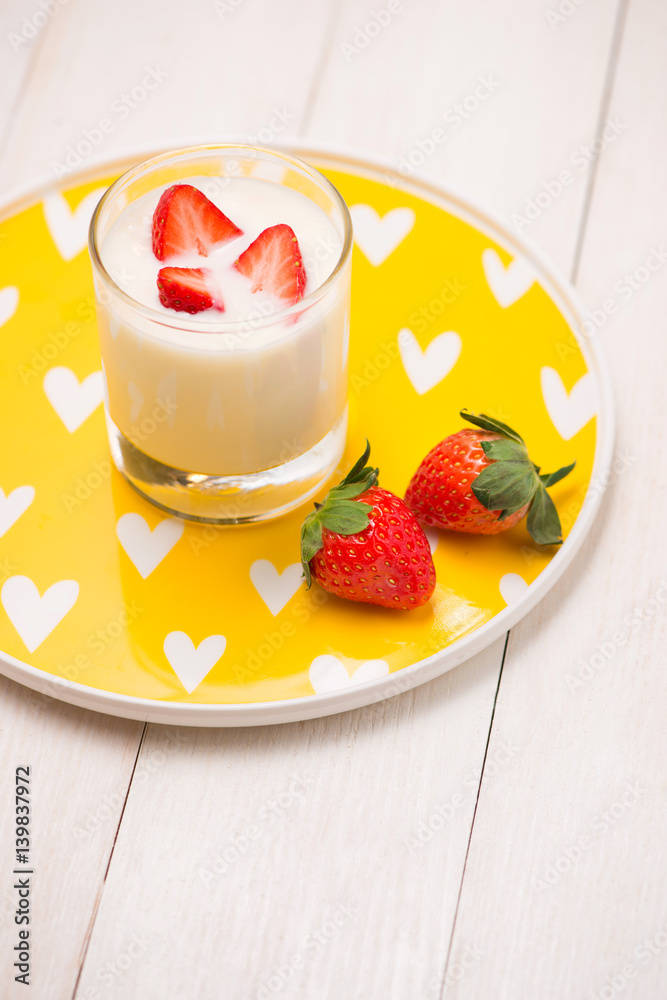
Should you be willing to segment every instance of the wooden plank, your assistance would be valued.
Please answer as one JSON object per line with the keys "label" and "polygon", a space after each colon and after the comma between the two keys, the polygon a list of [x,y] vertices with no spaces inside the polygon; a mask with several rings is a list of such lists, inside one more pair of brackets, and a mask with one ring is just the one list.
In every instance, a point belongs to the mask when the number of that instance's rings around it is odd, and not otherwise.
{"label": "wooden plank", "polygon": [[[128,952],[134,934],[144,945],[116,983],[114,996],[197,996],[200,1000],[255,997],[274,974],[284,996],[428,996],[429,981],[440,976],[466,849],[495,691],[502,640],[470,664],[408,694],[356,712],[312,722],[250,730],[168,730],[183,737],[183,745],[148,781],[133,783],[77,996],[84,1000],[114,957]],[[138,766],[149,760],[162,730],[150,726]]]}
{"label": "wooden plank", "polygon": [[[667,302],[665,241],[667,142],[660,121],[660,98],[666,86],[667,10],[646,0],[634,0],[629,6],[610,110],[627,124],[628,143],[613,145],[600,162],[578,274],[582,292],[596,314],[616,389],[619,420],[617,468],[596,528],[573,569],[536,614],[512,632],[496,713],[499,730],[523,749],[496,780],[483,782],[454,940],[453,958],[473,940],[485,953],[463,976],[456,995],[462,1000],[488,996],[501,1000],[521,1000],[538,995],[546,1000],[572,996],[645,1000],[663,996],[666,979],[665,897],[667,890],[664,839],[666,814],[664,717],[667,700],[664,665],[667,531],[663,514],[664,477],[655,462],[664,451],[666,346],[662,330]],[[604,302],[614,311],[605,318]]]}
{"label": "wooden plank", "polygon": [[12,968],[20,928],[14,922],[18,898],[13,871],[16,852],[15,772],[18,766],[30,766],[31,847],[29,853],[31,875],[31,949],[33,956],[30,980],[34,995],[45,999],[71,997],[77,973],[78,961],[107,867],[136,758],[143,727],[141,723],[115,719],[67,706],[0,677],[1,730],[0,753],[0,842],[3,861],[0,895],[0,974],[3,997],[12,1000],[26,995],[25,986],[14,979],[19,972]]}

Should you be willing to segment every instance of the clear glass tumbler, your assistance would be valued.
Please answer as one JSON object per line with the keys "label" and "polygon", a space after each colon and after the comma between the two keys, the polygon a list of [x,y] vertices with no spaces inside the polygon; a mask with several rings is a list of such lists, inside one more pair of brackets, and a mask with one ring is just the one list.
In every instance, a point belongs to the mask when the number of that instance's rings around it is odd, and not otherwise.
{"label": "clear glass tumbler", "polygon": [[[195,520],[231,524],[269,519],[291,510],[311,497],[329,477],[342,457],[347,429],[348,355],[352,232],[349,212],[340,194],[322,174],[297,158],[276,151],[239,145],[208,145],[189,148],[158,156],[135,166],[115,182],[103,196],[91,220],[89,245],[95,283],[98,323],[105,382],[105,407],[111,452],[117,468],[142,495],[167,512]],[[267,315],[258,312],[243,320],[196,321],[186,313],[166,314],[136,301],[116,283],[104,264],[104,239],[124,208],[152,189],[203,176],[212,191],[223,189],[229,178],[248,177],[290,187],[314,201],[329,216],[342,246],[328,279],[296,304]]]}

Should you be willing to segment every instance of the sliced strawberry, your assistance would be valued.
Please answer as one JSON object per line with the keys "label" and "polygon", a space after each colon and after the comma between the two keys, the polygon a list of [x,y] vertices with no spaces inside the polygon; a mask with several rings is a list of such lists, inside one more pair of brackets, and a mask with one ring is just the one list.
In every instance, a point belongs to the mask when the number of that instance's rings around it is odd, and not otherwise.
{"label": "sliced strawberry", "polygon": [[157,280],[160,302],[166,307],[178,311],[183,311],[193,314],[211,308],[216,308],[219,312],[224,312],[224,306],[220,297],[212,294],[209,270],[196,268],[165,267],[159,270]]}
{"label": "sliced strawberry", "polygon": [[287,224],[278,224],[264,230],[240,256],[233,266],[252,281],[252,293],[263,289],[291,304],[297,302],[303,297],[306,284],[306,274],[299,245],[294,231]]}
{"label": "sliced strawberry", "polygon": [[192,185],[180,184],[172,186],[163,192],[153,215],[152,244],[154,254],[160,261],[181,253],[196,251],[205,257],[213,247],[242,235],[242,231],[228,218],[200,191]]}

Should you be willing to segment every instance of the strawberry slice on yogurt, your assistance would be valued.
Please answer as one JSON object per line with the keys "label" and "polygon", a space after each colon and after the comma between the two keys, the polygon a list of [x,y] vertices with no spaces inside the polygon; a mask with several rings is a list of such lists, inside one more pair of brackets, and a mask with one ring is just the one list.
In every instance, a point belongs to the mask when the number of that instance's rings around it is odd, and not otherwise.
{"label": "strawberry slice on yogurt", "polygon": [[161,261],[180,254],[195,252],[202,256],[208,256],[212,250],[242,235],[243,231],[197,188],[188,184],[177,184],[166,189],[161,196],[154,212],[152,226],[152,246],[154,255]]}
{"label": "strawberry slice on yogurt", "polygon": [[303,299],[306,283],[306,275],[298,240],[292,228],[285,224],[278,224],[263,230],[260,234],[239,257],[233,266],[251,281],[253,292],[263,290],[289,304],[293,304]]}
{"label": "strawberry slice on yogurt", "polygon": [[199,268],[165,267],[158,272],[157,283],[160,302],[168,308],[193,314],[212,308],[224,313],[224,303],[215,288],[211,273],[207,269]]}

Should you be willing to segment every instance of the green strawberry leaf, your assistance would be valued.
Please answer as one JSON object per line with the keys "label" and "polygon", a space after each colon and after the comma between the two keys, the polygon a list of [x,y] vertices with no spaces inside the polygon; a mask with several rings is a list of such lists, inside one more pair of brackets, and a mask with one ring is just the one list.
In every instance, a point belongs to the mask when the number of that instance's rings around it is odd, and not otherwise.
{"label": "green strawberry leaf", "polygon": [[484,414],[476,415],[462,409],[460,416],[481,429],[501,435],[498,439],[481,441],[480,445],[491,464],[484,468],[471,485],[472,492],[481,505],[492,511],[500,510],[499,520],[503,520],[528,505],[527,529],[537,544],[562,544],[562,530],[556,507],[546,489],[557,483],[571,472],[576,462],[549,474],[540,475],[540,468],[530,460],[524,441],[518,433],[501,422]]}
{"label": "green strawberry leaf", "polygon": [[301,533],[301,559],[308,588],[311,586],[310,560],[322,546],[322,524],[309,515],[303,523]]}
{"label": "green strawberry leaf", "polygon": [[[337,487],[333,487],[337,491],[352,484],[365,484],[372,478],[374,478],[373,486],[377,481],[379,471],[377,468],[373,469],[366,464],[370,455],[370,445],[367,439],[364,453]],[[366,484],[363,488],[370,488]]]}
{"label": "green strawberry leaf", "polygon": [[301,531],[301,560],[308,589],[312,582],[310,566],[311,559],[323,546],[322,528],[346,536],[358,534],[368,527],[373,506],[353,499],[377,484],[379,470],[366,465],[370,454],[370,446],[367,440],[364,453],[341,482],[330,490],[321,504],[315,504],[315,509],[305,518]]}
{"label": "green strawberry leaf", "polygon": [[[341,500],[354,498],[369,488],[368,481],[354,482],[346,484],[341,484],[331,489],[329,495],[331,499],[335,498]],[[374,482],[370,484],[375,485]]]}
{"label": "green strawberry leaf", "polygon": [[562,545],[562,530],[557,510],[544,485],[540,483],[532,502],[528,513],[527,526],[529,532],[536,543],[542,545]]}
{"label": "green strawberry leaf", "polygon": [[322,526],[333,532],[343,535],[351,535],[362,531],[368,526],[369,520],[368,516],[373,509],[372,505],[360,502],[352,503],[346,500],[329,500],[319,513],[319,520]]}
{"label": "green strawberry leaf", "polygon": [[526,463],[527,462],[532,465],[528,457],[525,445],[506,438],[502,438],[489,441],[486,440],[479,442],[486,456],[494,461],[506,461]]}
{"label": "green strawberry leaf", "polygon": [[544,486],[547,487],[551,486],[563,479],[574,469],[576,462],[574,462],[569,465],[560,469],[553,473],[540,476],[541,481]]}
{"label": "green strawberry leaf", "polygon": [[342,483],[346,483],[356,481],[357,478],[363,470],[370,455],[371,448],[368,439],[366,439],[366,447],[364,452],[350,470],[346,476],[342,481]]}
{"label": "green strawberry leaf", "polygon": [[484,414],[473,414],[463,408],[459,413],[462,418],[484,430],[500,434],[509,439],[514,440],[523,445],[523,440],[519,434],[507,425],[495,419]]}
{"label": "green strawberry leaf", "polygon": [[489,510],[502,510],[505,517],[529,503],[534,495],[539,481],[530,461],[518,462],[494,461],[479,474],[472,484],[472,491],[480,503]]}

